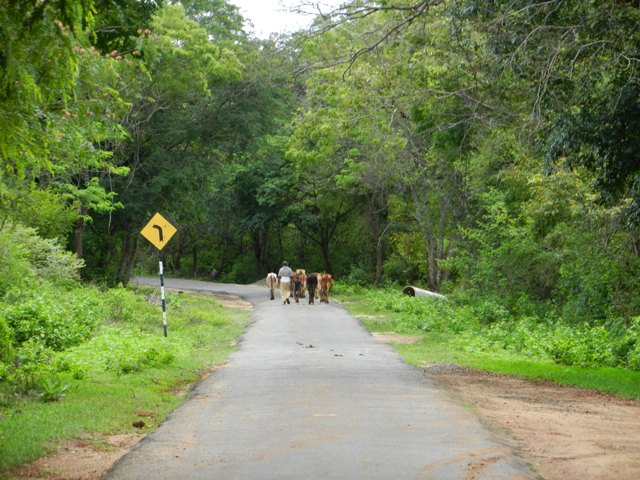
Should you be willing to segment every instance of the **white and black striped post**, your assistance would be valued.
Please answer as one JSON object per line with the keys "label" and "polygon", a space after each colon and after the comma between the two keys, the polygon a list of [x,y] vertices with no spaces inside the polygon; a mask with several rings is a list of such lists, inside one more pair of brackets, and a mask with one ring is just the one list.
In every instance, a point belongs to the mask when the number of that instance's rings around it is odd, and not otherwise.
{"label": "white and black striped post", "polygon": [[159,255],[159,268],[161,292],[162,311],[164,331],[164,336],[167,337],[166,305],[164,283],[163,260],[163,255],[162,250],[177,230],[172,224],[157,212],[140,232],[148,241],[158,249]]}
{"label": "white and black striped post", "polygon": [[159,252],[159,269],[161,292],[161,296],[162,312],[164,333],[164,337],[167,337],[167,321],[166,312],[165,291],[164,286],[163,263],[163,254],[161,250]]}

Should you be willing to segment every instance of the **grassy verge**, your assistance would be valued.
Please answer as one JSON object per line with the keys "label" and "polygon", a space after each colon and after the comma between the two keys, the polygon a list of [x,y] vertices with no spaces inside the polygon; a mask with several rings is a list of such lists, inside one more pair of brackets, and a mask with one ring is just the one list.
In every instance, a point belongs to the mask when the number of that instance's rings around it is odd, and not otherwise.
{"label": "grassy verge", "polygon": [[407,363],[420,367],[430,363],[452,363],[471,367],[482,370],[537,380],[551,381],[561,385],[566,385],[597,390],[628,398],[640,399],[640,372],[621,368],[597,367],[586,368],[577,366],[559,365],[550,360],[530,358],[511,352],[497,350],[493,352],[483,352],[471,351],[461,348],[459,339],[455,334],[435,331],[426,332],[417,330],[411,331],[402,327],[407,325],[406,314],[372,304],[370,298],[347,293],[336,295],[347,310],[362,321],[368,330],[374,332],[393,332],[404,335],[409,334],[419,336],[420,340],[413,344],[394,344],[395,348]]}
{"label": "grassy verge", "polygon": [[560,385],[566,385],[597,390],[628,398],[640,399],[640,372],[632,371],[620,368],[587,368],[572,366],[557,365],[550,361],[535,360],[510,356],[499,356],[482,353],[477,353],[460,351],[455,344],[445,338],[434,335],[426,335],[422,342],[409,345],[394,345],[399,353],[407,363],[420,367],[429,363],[442,362],[449,362],[491,372],[517,376],[534,380],[544,380],[551,381]]}
{"label": "grassy verge", "polygon": [[[55,361],[65,366],[59,374],[60,382],[50,387],[57,395],[57,401],[46,402],[24,399],[0,409],[0,478],[9,478],[19,465],[33,461],[54,448],[64,439],[86,438],[96,434],[145,433],[153,429],[187,397],[190,387],[215,366],[223,363],[230,352],[235,349],[235,340],[244,330],[249,320],[249,311],[225,307],[210,296],[191,294],[170,297],[168,311],[169,333],[167,339],[162,336],[162,321],[159,305],[149,305],[154,314],[141,316],[151,320],[154,324],[108,325],[89,342],[61,354]],[[144,422],[144,428],[135,428],[133,423]]]}

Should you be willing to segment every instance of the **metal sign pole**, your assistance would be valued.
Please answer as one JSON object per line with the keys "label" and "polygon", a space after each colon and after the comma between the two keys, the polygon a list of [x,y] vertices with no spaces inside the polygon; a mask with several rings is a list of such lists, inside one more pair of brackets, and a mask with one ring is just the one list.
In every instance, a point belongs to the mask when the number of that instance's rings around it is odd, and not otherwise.
{"label": "metal sign pole", "polygon": [[173,236],[177,230],[173,225],[158,213],[156,213],[143,229],[140,233],[153,245],[158,249],[159,255],[159,266],[161,293],[162,309],[164,336],[167,337],[166,303],[165,298],[163,267],[163,255],[162,250]]}
{"label": "metal sign pole", "polygon": [[161,249],[159,252],[159,272],[160,276],[161,296],[162,312],[164,333],[164,337],[167,337],[167,319],[166,314],[165,291],[164,286],[163,263],[163,254]]}

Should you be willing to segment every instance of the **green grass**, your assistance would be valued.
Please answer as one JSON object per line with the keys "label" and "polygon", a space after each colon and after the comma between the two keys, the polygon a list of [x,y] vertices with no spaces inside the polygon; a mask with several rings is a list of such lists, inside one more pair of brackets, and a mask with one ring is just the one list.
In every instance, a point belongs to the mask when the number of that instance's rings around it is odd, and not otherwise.
{"label": "green grass", "polygon": [[[423,339],[415,344],[393,344],[397,351],[407,363],[420,367],[430,363],[452,363],[475,368],[481,370],[521,377],[536,380],[544,380],[554,382],[560,385],[566,385],[596,390],[632,399],[640,399],[640,372],[619,368],[588,368],[559,365],[547,360],[532,359],[505,352],[493,353],[463,351],[454,341],[455,335],[450,333],[428,332],[414,332]],[[374,309],[370,301],[363,296],[347,294],[337,295],[343,306],[361,321],[370,332],[393,332],[402,314],[390,311],[381,311],[379,307]],[[405,334],[409,332],[403,331],[395,333]]]}
{"label": "green grass", "polygon": [[[62,382],[69,387],[60,401],[47,403],[30,400],[24,400],[0,410],[0,478],[9,478],[18,466],[36,459],[55,448],[61,440],[90,437],[97,434],[119,434],[153,430],[173,410],[187,398],[190,387],[215,365],[222,364],[235,347],[235,340],[244,330],[249,321],[249,311],[224,307],[212,298],[201,295],[184,294],[173,298],[174,309],[168,308],[168,338],[163,338],[161,312],[157,307],[157,323],[142,328],[139,324],[127,331],[126,337],[119,337],[119,330],[105,329],[105,333],[86,349],[80,347],[74,355],[74,360],[83,359],[84,378],[75,379],[72,371],[60,373]],[[94,351],[120,338],[130,341],[131,333],[140,332],[140,346],[146,346],[151,339],[158,349],[166,348],[173,354],[173,361],[169,365],[147,366],[128,374],[99,367],[101,358],[108,357],[109,352]],[[146,426],[141,430],[134,428],[131,423],[143,420]]]}
{"label": "green grass", "polygon": [[451,344],[446,337],[442,337],[427,335],[422,342],[408,345],[400,344],[395,345],[398,352],[407,363],[420,367],[430,363],[442,362],[468,366],[481,370],[510,375],[536,380],[546,380],[559,384],[597,390],[628,398],[640,399],[640,372],[617,368],[587,368],[558,365],[550,361],[533,360],[514,356],[496,356],[484,353],[473,353],[461,351]]}

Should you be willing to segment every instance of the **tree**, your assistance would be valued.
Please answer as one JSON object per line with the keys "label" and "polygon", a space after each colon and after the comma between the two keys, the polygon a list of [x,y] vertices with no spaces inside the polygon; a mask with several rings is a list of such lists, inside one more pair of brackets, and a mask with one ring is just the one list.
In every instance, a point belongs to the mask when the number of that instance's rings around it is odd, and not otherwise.
{"label": "tree", "polygon": [[[132,80],[131,96],[134,101],[124,121],[130,140],[113,151],[120,164],[129,168],[129,175],[121,180],[114,179],[113,184],[126,208],[108,218],[111,233],[117,233],[120,238],[120,249],[117,253],[111,248],[102,248],[103,253],[93,250],[95,264],[104,263],[100,258],[117,254],[118,264],[111,281],[126,283],[134,264],[138,245],[139,229],[155,210],[177,217],[181,213],[175,209],[180,206],[189,207],[189,202],[175,203],[174,199],[190,195],[199,190],[206,192],[207,178],[216,159],[209,144],[203,143],[202,130],[195,126],[201,121],[203,107],[211,96],[213,87],[240,75],[238,59],[233,52],[210,42],[207,32],[196,23],[186,18],[184,9],[181,5],[165,6],[152,18],[153,31],[148,32],[139,39],[139,50],[144,61],[145,72],[140,71]],[[193,201],[201,202],[205,197],[193,197]]]}
{"label": "tree", "polygon": [[[109,152],[104,149],[104,143],[122,138],[123,132],[116,119],[123,106],[117,87],[120,67],[118,59],[100,55],[89,43],[89,33],[94,21],[93,1],[85,0],[78,2],[56,1],[34,2],[3,2],[0,6],[0,38],[5,46],[1,57],[0,86],[0,156],[4,168],[0,174],[0,202],[3,214],[38,227],[42,234],[62,235],[68,233],[73,222],[82,222],[88,219],[90,211],[107,211],[116,207],[113,197],[93,180],[102,175],[125,173],[113,166]],[[47,204],[63,215],[34,218],[32,212]],[[40,200],[44,202],[40,207],[35,203]]]}

